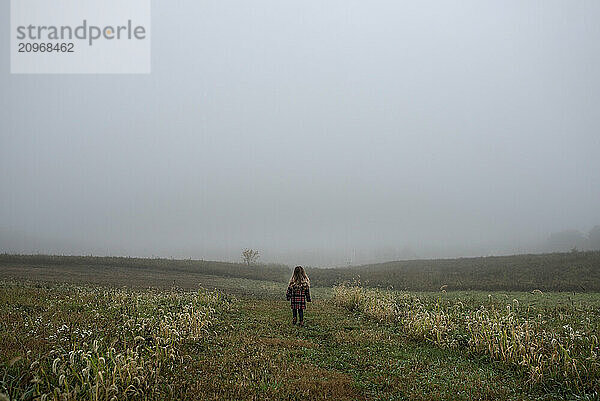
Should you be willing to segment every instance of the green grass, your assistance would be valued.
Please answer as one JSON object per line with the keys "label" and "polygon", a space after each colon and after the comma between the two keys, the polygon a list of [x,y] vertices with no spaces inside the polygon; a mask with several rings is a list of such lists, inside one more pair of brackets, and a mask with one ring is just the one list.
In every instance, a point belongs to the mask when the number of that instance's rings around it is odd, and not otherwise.
{"label": "green grass", "polygon": [[[60,385],[61,369],[67,373],[69,351],[89,352],[95,339],[99,341],[98,352],[89,356],[97,364],[101,355],[109,366],[125,371],[132,366],[120,364],[109,351],[111,347],[121,354],[138,349],[136,364],[146,367],[137,373],[141,378],[141,384],[126,375],[112,375],[118,390],[90,378],[87,391],[74,399],[109,399],[118,393],[118,399],[279,400],[525,400],[594,399],[592,395],[552,386],[532,386],[522,370],[484,355],[416,339],[393,322],[380,321],[358,310],[351,311],[333,301],[331,289],[313,288],[314,303],[308,305],[305,327],[292,326],[289,304],[283,300],[285,284],[245,279],[208,276],[201,284],[233,295],[218,296],[204,290],[120,288],[90,285],[7,282],[0,284],[0,392],[17,399],[35,399],[31,391],[46,392],[54,400]],[[556,312],[558,316],[565,308],[575,306],[583,311],[596,310],[600,302],[598,294],[558,294],[492,293],[492,300],[483,292],[411,294],[411,296],[451,303],[459,300],[469,307],[488,302],[504,303],[514,297],[520,299],[522,307],[536,313]],[[58,356],[61,360],[54,372],[52,364]],[[127,383],[135,385],[128,392],[123,391]],[[96,398],[95,385],[103,389]],[[76,383],[75,369],[69,380]],[[36,375],[43,380],[34,384]],[[189,315],[192,305],[196,315]],[[170,327],[166,335],[162,326]],[[33,361],[40,361],[32,370]]]}
{"label": "green grass", "polygon": [[557,395],[545,394],[529,390],[517,373],[488,361],[460,353],[410,341],[391,325],[382,325],[334,306],[329,299],[315,301],[306,314],[307,324],[303,329],[291,325],[287,303],[278,301],[245,299],[233,310],[230,321],[222,336],[216,337],[210,346],[218,357],[201,354],[194,365],[202,374],[202,379],[194,385],[192,393],[201,395],[202,399],[339,399],[418,400],[441,399],[451,400],[496,399],[560,399]]}
{"label": "green grass", "polygon": [[532,388],[542,388],[546,390],[580,394],[597,394],[600,390],[600,343],[598,337],[600,330],[600,295],[593,294],[496,293],[492,294],[476,293],[413,293],[377,290],[353,286],[339,286],[334,289],[334,300],[336,304],[352,311],[357,311],[374,320],[391,324],[412,340],[487,358],[500,362],[520,372]]}

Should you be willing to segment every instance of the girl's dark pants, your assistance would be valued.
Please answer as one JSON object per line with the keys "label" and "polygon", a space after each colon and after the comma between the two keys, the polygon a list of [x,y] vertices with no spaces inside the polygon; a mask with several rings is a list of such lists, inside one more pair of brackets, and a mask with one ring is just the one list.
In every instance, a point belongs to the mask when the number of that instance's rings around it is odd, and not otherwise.
{"label": "girl's dark pants", "polygon": [[292,309],[293,313],[293,318],[296,318],[298,314],[299,316],[299,320],[302,321],[303,321],[303,309]]}

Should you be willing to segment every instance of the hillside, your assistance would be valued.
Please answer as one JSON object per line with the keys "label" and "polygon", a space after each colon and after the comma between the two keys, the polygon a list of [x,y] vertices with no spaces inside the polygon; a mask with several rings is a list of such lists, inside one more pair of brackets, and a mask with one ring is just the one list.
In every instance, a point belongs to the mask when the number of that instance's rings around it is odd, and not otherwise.
{"label": "hillside", "polygon": [[220,278],[283,282],[287,280],[290,270],[284,265],[267,265],[249,266],[239,263],[231,263],[215,261],[116,257],[74,256],[29,255],[16,255],[0,254],[0,278],[8,279],[13,278],[55,282],[90,283],[108,285],[121,285],[126,282],[129,286],[168,288],[174,284],[179,287],[189,289],[197,288],[198,283],[214,282]]}
{"label": "hillside", "polygon": [[[314,287],[328,287],[345,282],[360,281],[364,286],[416,291],[436,291],[443,287],[447,290],[530,291],[537,289],[544,291],[561,291],[594,292],[600,291],[600,251],[586,252],[522,255],[449,259],[399,261],[345,268],[309,268],[308,272]],[[210,287],[219,288],[220,278],[275,282],[284,283],[289,279],[290,268],[282,265],[260,265],[248,267],[244,264],[197,260],[153,259],[117,257],[24,255],[12,255],[2,254],[0,258],[0,278],[9,278],[54,281],[84,282],[107,285],[126,282],[137,287],[152,287],[167,288],[174,284],[187,289],[197,288],[198,283],[211,283]]]}
{"label": "hillside", "polygon": [[530,291],[536,289],[544,291],[600,291],[600,251],[586,252],[540,254],[450,259],[397,261],[356,267],[323,269],[310,269],[309,273],[313,283],[323,286],[329,286],[347,281],[358,280],[365,286],[386,288],[391,287],[399,290],[428,291],[439,290],[443,285],[446,290],[503,290]]}

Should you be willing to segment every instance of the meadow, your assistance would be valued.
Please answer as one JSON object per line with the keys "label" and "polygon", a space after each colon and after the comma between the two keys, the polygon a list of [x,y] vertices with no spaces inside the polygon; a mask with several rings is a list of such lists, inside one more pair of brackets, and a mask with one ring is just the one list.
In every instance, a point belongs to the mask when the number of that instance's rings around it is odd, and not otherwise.
{"label": "meadow", "polygon": [[[229,264],[202,262],[120,258],[6,257],[0,261],[0,400],[225,400],[564,400],[597,400],[600,393],[599,327],[600,323],[600,294],[593,292],[546,292],[532,286],[525,291],[451,291],[445,286],[429,291],[409,291],[374,288],[353,280],[351,273],[331,285],[311,269],[313,303],[308,305],[305,327],[293,326],[285,294],[287,266],[257,266],[228,270]],[[273,271],[281,273],[282,279],[265,280]],[[368,269],[361,268],[361,280],[369,280]],[[172,262],[180,267],[171,271]]]}
{"label": "meadow", "polygon": [[510,365],[523,373],[527,384],[533,387],[569,389],[574,392],[596,394],[600,393],[600,297],[595,294],[584,294],[544,293],[538,290],[528,293],[487,293],[475,292],[437,293],[414,293],[366,289],[357,285],[342,285],[334,288],[333,298],[336,305],[360,312],[379,321],[394,324],[411,339],[486,357]]}

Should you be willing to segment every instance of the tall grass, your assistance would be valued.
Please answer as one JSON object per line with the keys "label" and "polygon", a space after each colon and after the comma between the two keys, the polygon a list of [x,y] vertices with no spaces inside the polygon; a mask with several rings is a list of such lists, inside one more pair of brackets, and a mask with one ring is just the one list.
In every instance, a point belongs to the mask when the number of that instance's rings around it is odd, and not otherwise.
{"label": "tall grass", "polygon": [[418,341],[425,341],[439,346],[463,350],[482,355],[513,365],[524,372],[532,386],[562,386],[579,393],[600,393],[600,345],[598,337],[600,325],[600,311],[596,308],[585,308],[558,306],[556,311],[550,311],[542,308],[522,307],[517,299],[500,302],[491,299],[487,302],[474,303],[457,299],[449,301],[440,297],[430,297],[408,293],[366,289],[359,286],[340,285],[334,288],[334,302],[346,308],[359,311],[374,319],[397,324],[408,337]]}
{"label": "tall grass", "polygon": [[0,345],[2,349],[0,365],[0,392],[13,399],[66,400],[77,399],[98,400],[166,399],[171,393],[167,376],[184,360],[179,348],[186,342],[201,340],[211,335],[211,328],[218,316],[218,312],[229,306],[219,293],[201,291],[195,292],[170,292],[136,291],[95,287],[62,286],[47,289],[13,284],[1,284],[0,289],[0,321]]}

